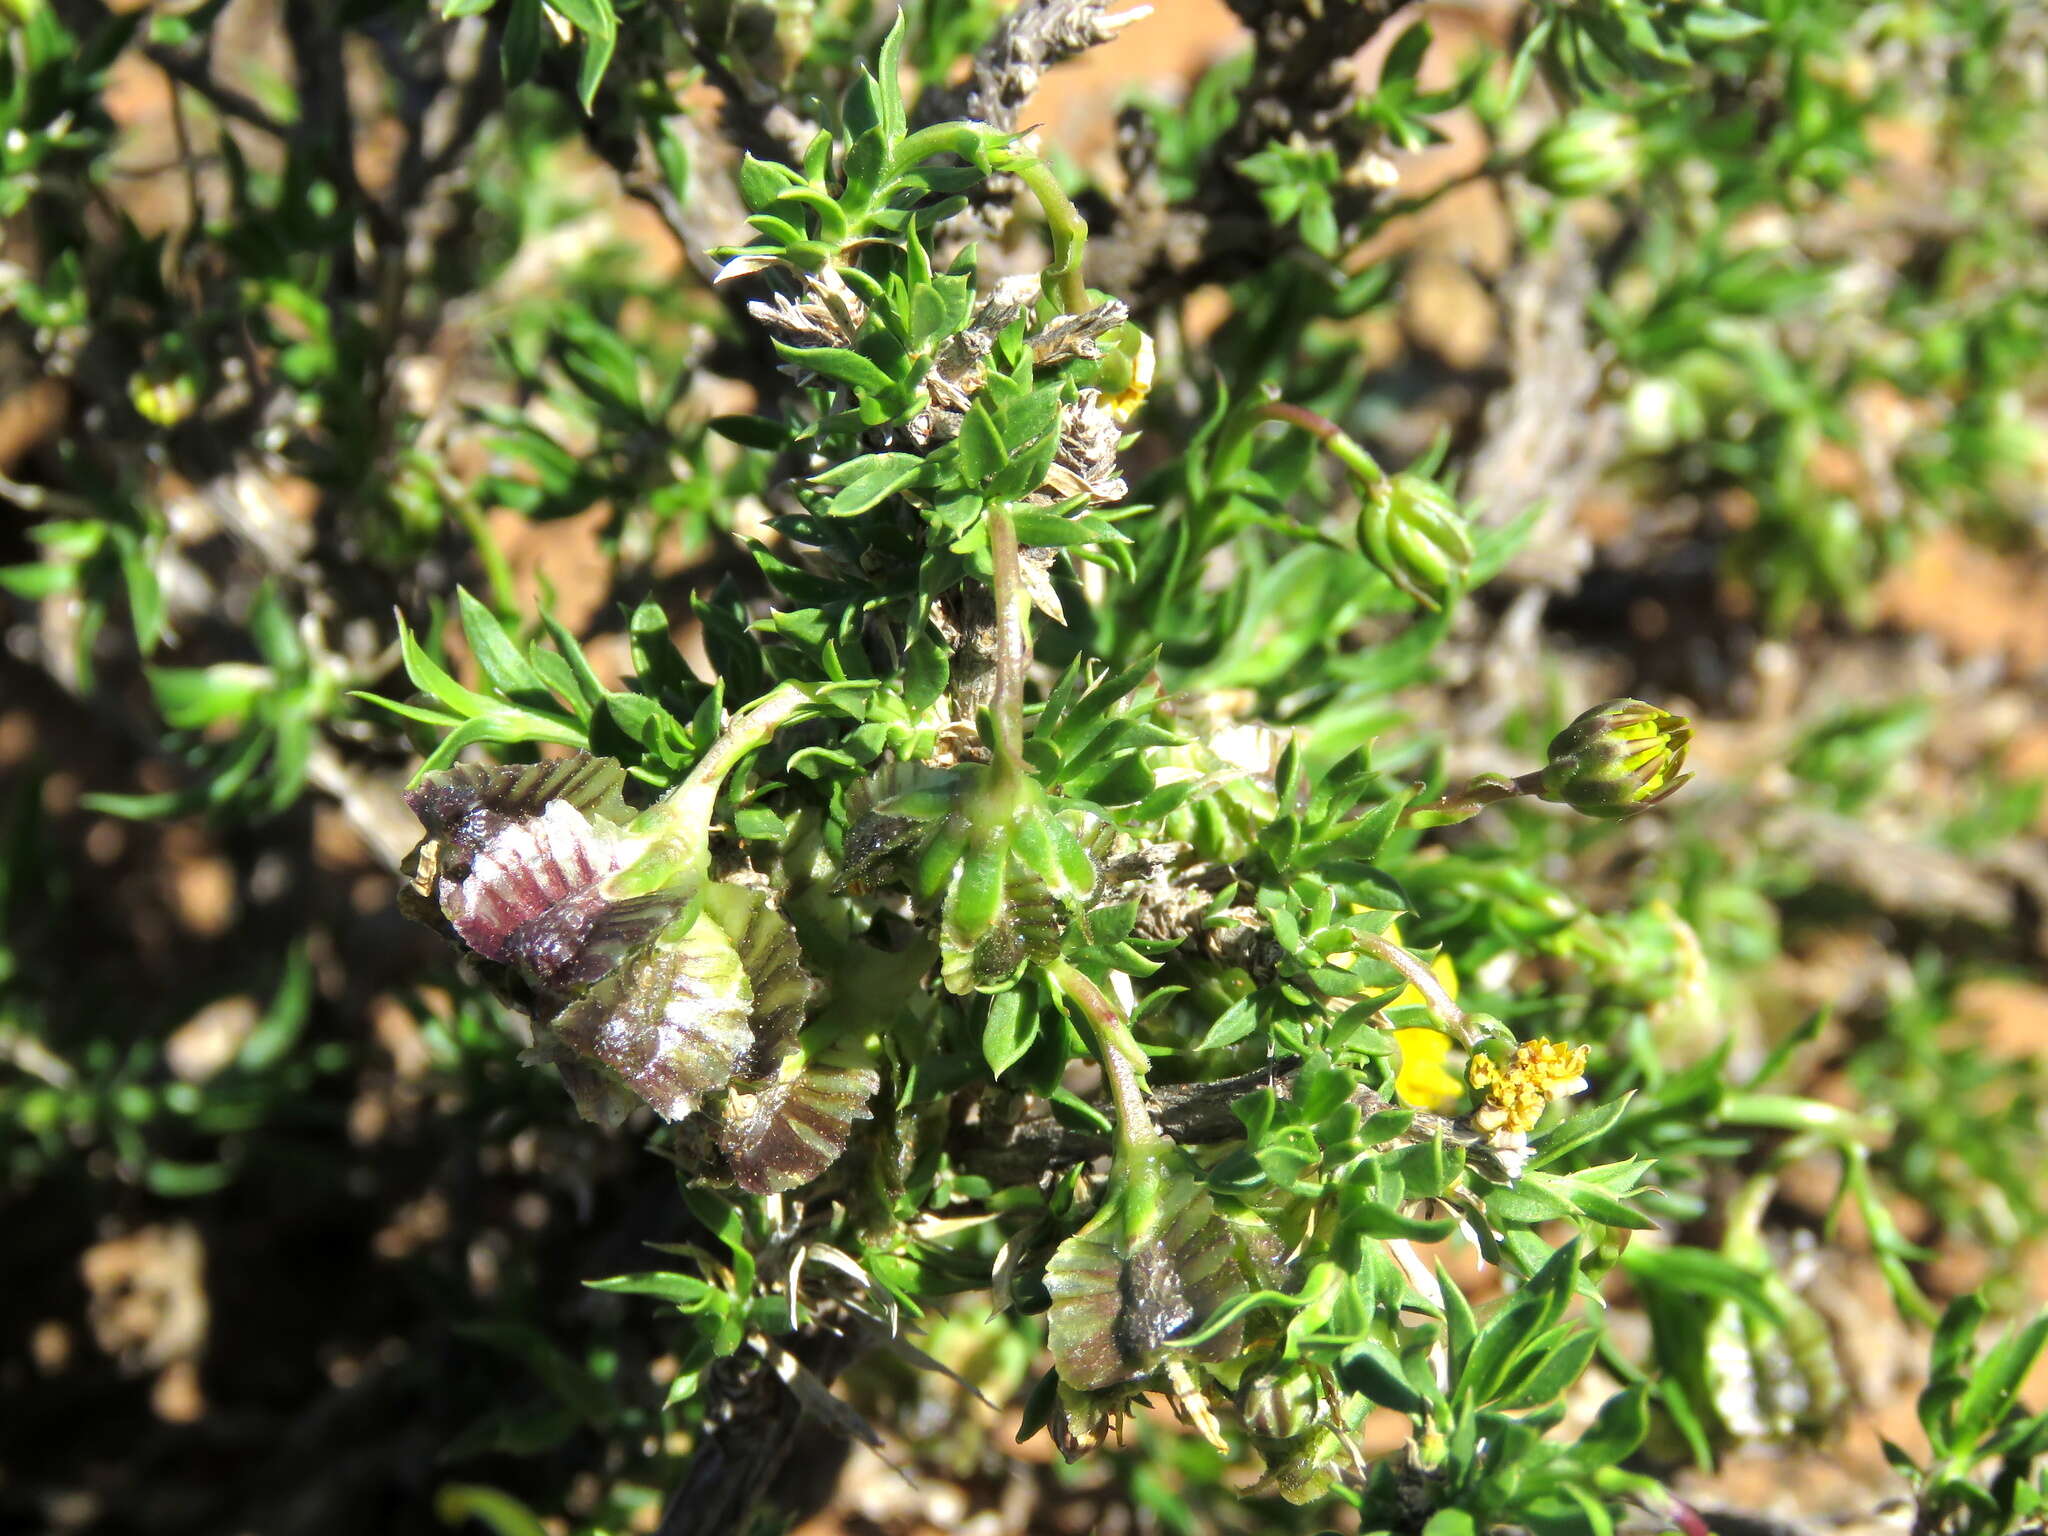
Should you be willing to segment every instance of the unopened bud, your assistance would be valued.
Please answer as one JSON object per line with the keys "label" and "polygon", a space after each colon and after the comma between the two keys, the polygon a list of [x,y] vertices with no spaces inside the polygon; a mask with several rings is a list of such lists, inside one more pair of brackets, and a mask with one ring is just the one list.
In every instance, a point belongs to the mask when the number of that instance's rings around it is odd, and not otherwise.
{"label": "unopened bud", "polygon": [[1526,167],[1530,180],[1547,191],[1566,197],[1597,196],[1617,191],[1637,178],[1642,161],[1641,146],[1633,120],[1625,114],[1597,108],[1580,108],[1549,128],[1530,150]]}
{"label": "unopened bud", "polygon": [[1358,519],[1358,538],[1362,551],[1399,589],[1429,609],[1436,610],[1463,589],[1474,551],[1463,515],[1450,495],[1433,481],[1421,475],[1401,474],[1379,483],[1369,491]]}
{"label": "unopened bud", "polygon": [[1318,1419],[1318,1393],[1315,1378],[1304,1368],[1274,1359],[1248,1369],[1238,1388],[1236,1403],[1247,1428],[1253,1433],[1272,1440],[1290,1440],[1307,1432]]}
{"label": "unopened bud", "polygon": [[154,425],[167,428],[178,426],[191,417],[200,404],[200,385],[196,371],[185,358],[167,352],[130,376],[128,388],[130,401],[137,413]]}
{"label": "unopened bud", "polygon": [[1682,772],[1692,732],[1689,720],[1638,700],[1624,699],[1605,702],[1579,716],[1551,739],[1538,793],[1542,799],[1571,806],[1585,815],[1609,819],[1626,817],[1668,798],[1691,776]]}

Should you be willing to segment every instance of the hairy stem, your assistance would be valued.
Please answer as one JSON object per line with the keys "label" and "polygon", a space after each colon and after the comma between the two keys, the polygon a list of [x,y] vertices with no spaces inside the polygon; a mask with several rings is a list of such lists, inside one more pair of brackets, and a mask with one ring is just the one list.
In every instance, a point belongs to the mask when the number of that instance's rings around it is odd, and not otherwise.
{"label": "hairy stem", "polygon": [[1143,1091],[1148,1059],[1132,1033],[1121,1009],[1095,982],[1063,958],[1047,967],[1049,979],[1080,1008],[1090,1024],[1117,1128],[1115,1147],[1120,1162],[1128,1163],[1149,1153],[1165,1140]]}
{"label": "hairy stem", "polygon": [[1022,783],[1026,773],[1022,752],[1025,675],[1030,651],[1028,600],[1022,581],[1021,556],[1011,510],[1006,504],[989,507],[988,522],[996,628],[995,686],[990,708],[997,738],[992,744],[998,781],[1012,788]]}
{"label": "hairy stem", "polygon": [[1055,176],[1047,163],[1033,154],[1014,153],[1003,160],[1002,168],[1017,176],[1036,199],[1045,217],[1054,260],[1044,274],[1049,286],[1056,286],[1066,312],[1077,315],[1090,308],[1083,272],[1083,257],[1087,235],[1086,222]]}
{"label": "hairy stem", "polygon": [[1432,1019],[1447,1033],[1452,1035],[1469,1048],[1484,1039],[1484,1032],[1472,1024],[1469,1015],[1452,999],[1440,980],[1430,967],[1400,945],[1377,933],[1361,932],[1354,935],[1357,947],[1396,969],[1422,996]]}

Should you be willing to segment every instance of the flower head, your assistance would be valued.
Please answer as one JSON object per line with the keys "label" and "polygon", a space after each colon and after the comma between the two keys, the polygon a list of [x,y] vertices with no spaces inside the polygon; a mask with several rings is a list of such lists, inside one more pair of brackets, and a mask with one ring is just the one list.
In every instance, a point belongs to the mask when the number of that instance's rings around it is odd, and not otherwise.
{"label": "flower head", "polygon": [[1550,1103],[1583,1090],[1587,1085],[1583,1074],[1589,1055],[1587,1046],[1564,1046],[1541,1038],[1518,1045],[1504,1065],[1483,1054],[1475,1055],[1468,1068],[1468,1083],[1484,1100],[1472,1117],[1474,1125],[1501,1147],[1522,1147]]}
{"label": "flower head", "polygon": [[1542,799],[1569,805],[1584,814],[1605,819],[1628,817],[1671,796],[1690,776],[1682,772],[1692,733],[1690,720],[1638,700],[1622,699],[1603,703],[1578,716],[1551,740],[1538,792]]}

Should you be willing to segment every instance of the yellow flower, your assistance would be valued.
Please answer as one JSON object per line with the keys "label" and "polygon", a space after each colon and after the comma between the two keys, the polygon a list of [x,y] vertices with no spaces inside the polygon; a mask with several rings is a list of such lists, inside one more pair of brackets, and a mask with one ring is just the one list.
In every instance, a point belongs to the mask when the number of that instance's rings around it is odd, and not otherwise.
{"label": "yellow flower", "polygon": [[1104,389],[1103,404],[1118,423],[1126,423],[1142,407],[1151,390],[1156,364],[1155,347],[1149,335],[1137,330],[1137,340],[1126,360],[1126,374],[1119,387]]}
{"label": "yellow flower", "polygon": [[1450,1036],[1428,1027],[1397,1028],[1393,1033],[1400,1061],[1394,1091],[1402,1105],[1439,1114],[1457,1103],[1465,1096],[1465,1085],[1445,1065],[1454,1044]]}
{"label": "yellow flower", "polygon": [[1540,1039],[1518,1045],[1504,1066],[1485,1056],[1475,1056],[1468,1069],[1468,1082],[1484,1101],[1472,1117],[1475,1127],[1488,1134],[1495,1146],[1516,1147],[1524,1145],[1549,1103],[1585,1089],[1583,1073],[1590,1053],[1586,1046],[1566,1046]]}

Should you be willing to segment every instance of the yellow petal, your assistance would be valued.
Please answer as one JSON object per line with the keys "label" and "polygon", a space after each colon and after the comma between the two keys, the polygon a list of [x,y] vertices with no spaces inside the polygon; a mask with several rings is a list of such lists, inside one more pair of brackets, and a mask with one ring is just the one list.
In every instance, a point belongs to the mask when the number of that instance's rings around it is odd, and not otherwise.
{"label": "yellow petal", "polygon": [[1440,1112],[1461,1100],[1466,1092],[1463,1082],[1449,1071],[1445,1064],[1453,1045],[1452,1039],[1436,1030],[1424,1027],[1396,1029],[1393,1033],[1400,1059],[1395,1088],[1398,1099],[1409,1107],[1432,1112]]}

